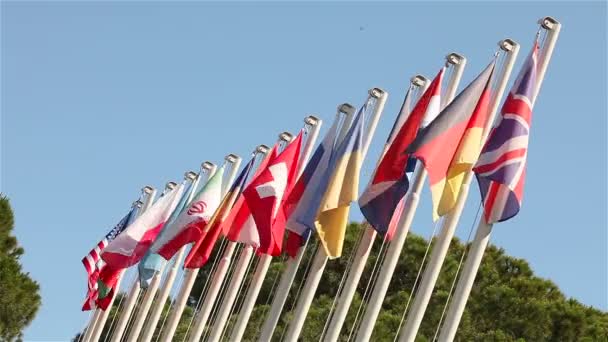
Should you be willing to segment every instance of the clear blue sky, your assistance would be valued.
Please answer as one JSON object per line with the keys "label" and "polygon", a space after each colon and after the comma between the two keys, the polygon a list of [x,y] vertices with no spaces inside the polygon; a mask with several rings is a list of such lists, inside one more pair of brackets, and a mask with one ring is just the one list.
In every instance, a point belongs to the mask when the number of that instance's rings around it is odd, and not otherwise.
{"label": "clear blue sky", "polygon": [[[607,311],[606,122],[606,5],[578,3],[342,3],[325,4],[233,3],[16,3],[2,2],[2,147],[1,190],[11,198],[16,217],[16,235],[25,249],[22,265],[41,285],[43,305],[34,323],[26,330],[26,340],[68,340],[84,325],[87,315],[79,311],[85,291],[85,272],[79,260],[121,217],[146,183],[161,187],[167,180],[180,180],[184,171],[197,168],[202,160],[220,162],[227,152],[247,156],[257,143],[272,144],[280,130],[297,131],[305,114],[316,113],[329,123],[339,102],[361,105],[369,88],[378,85],[391,94],[361,177],[366,182],[401,102],[410,77],[416,73],[435,75],[446,54],[454,50],[469,57],[463,81],[467,82],[486,65],[500,39],[510,37],[523,44],[517,68],[530,48],[538,18],[550,14],[561,21],[564,27],[535,109],[523,212],[513,220],[496,226],[492,241],[514,256],[527,259],[537,274],[555,281],[565,293],[585,303]],[[426,192],[416,218],[414,231],[428,238],[432,227],[429,197]],[[457,233],[462,237],[468,233],[479,199],[475,185]],[[362,216],[354,210],[353,220]]]}

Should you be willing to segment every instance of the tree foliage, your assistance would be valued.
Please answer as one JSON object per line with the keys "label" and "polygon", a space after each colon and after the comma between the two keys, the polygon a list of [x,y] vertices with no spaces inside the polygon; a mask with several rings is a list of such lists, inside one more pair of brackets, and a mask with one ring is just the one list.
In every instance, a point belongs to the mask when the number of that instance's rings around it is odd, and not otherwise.
{"label": "tree foliage", "polygon": [[6,341],[21,340],[23,331],[35,317],[41,303],[38,284],[30,278],[29,274],[22,271],[19,258],[24,254],[23,248],[19,247],[17,240],[12,234],[14,226],[14,216],[8,198],[0,194],[0,340]]}
{"label": "tree foliage", "polygon": [[[486,252],[456,337],[456,341],[493,341],[497,342],[548,341],[608,341],[608,314],[565,297],[553,282],[535,276],[527,262],[507,255],[504,250],[490,245]],[[372,341],[387,341],[392,342],[399,328],[405,306],[414,288],[414,283],[429,243],[419,236],[410,233],[398,263],[372,336]],[[343,257],[328,262],[313,303],[309,312],[300,337],[300,341],[318,341],[322,334],[337,291],[352,253],[364,228],[361,224],[351,223],[347,231]],[[432,341],[443,310],[462,255],[467,247],[454,238],[416,340],[420,342]],[[285,265],[285,258],[274,258],[266,277],[244,335],[243,341],[257,341],[262,326],[270,307],[276,286]],[[363,314],[364,293],[372,274],[373,265],[382,258],[382,239],[376,239],[340,336],[340,341],[346,341],[357,318]],[[272,341],[280,341],[291,318],[297,294],[301,288],[307,267],[315,252],[316,244],[311,242],[306,251]],[[196,305],[213,266],[213,258],[200,272],[186,309],[173,340],[180,341],[184,339]],[[224,341],[228,341],[245,291],[241,291],[224,336]],[[245,289],[253,273],[251,269],[245,281]],[[221,244],[217,244],[216,254],[221,254]],[[167,301],[165,311],[170,307]],[[157,326],[156,335],[160,332]]]}

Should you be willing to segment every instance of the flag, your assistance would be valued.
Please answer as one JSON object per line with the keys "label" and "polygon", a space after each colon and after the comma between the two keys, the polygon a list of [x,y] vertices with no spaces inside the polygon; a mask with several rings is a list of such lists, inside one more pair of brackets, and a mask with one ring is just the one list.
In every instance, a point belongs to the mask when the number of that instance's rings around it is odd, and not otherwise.
{"label": "flag", "polygon": [[98,292],[97,287],[97,281],[101,270],[105,265],[100,257],[102,251],[112,240],[126,228],[135,216],[136,210],[135,205],[105,236],[82,260],[84,266],[88,276],[87,293],[82,309],[84,311],[94,309],[96,306],[95,302],[97,299]]}
{"label": "flag", "polygon": [[507,220],[518,213],[522,203],[527,153],[531,118],[534,100],[534,92],[538,82],[537,75],[538,43],[536,41],[534,46],[527,58],[501,110],[501,118],[498,124],[491,132],[474,169],[479,185],[484,205],[484,215],[486,222],[490,224]]}
{"label": "flag", "polygon": [[287,254],[292,257],[296,256],[297,252],[309,235],[310,231],[314,229],[314,225],[309,226],[298,222],[302,221],[307,222],[314,221],[324,192],[327,186],[329,179],[328,174],[328,166],[337,136],[339,124],[339,120],[335,120],[323,140],[318,146],[288,196],[283,207],[287,221],[286,228],[288,232],[286,247]]}
{"label": "flag", "polygon": [[183,191],[183,184],[181,184],[160,198],[147,210],[141,215],[121,234],[109,244],[102,253],[101,257],[112,269],[120,269],[129,267],[139,262],[145,254],[152,243],[177,205]]}
{"label": "flag", "polygon": [[359,206],[365,218],[378,233],[386,236],[389,241],[392,235],[387,233],[395,229],[389,229],[392,218],[399,215],[403,208],[403,204],[399,204],[409,188],[409,182],[406,172],[409,157],[405,152],[416,136],[420,128],[426,126],[436,117],[439,112],[441,86],[444,69],[442,68],[429,87],[417,103],[405,122],[397,132],[394,139],[379,164],[371,181],[359,199]]}
{"label": "flag", "polygon": [[285,195],[289,193],[293,185],[296,175],[302,140],[302,131],[279,155],[269,161],[266,168],[259,173],[243,191],[243,196],[256,226],[259,240],[249,242],[256,248],[258,253],[279,256],[281,252],[285,226],[285,217],[282,207]]}
{"label": "flag", "polygon": [[182,211],[174,222],[166,227],[158,238],[151,247],[151,251],[157,253],[168,261],[180,248],[189,243],[197,241],[215,211],[218,207],[221,201],[221,188],[225,166],[222,166],[208,181],[194,197],[187,207]]}
{"label": "flag", "polygon": [[234,182],[229,190],[223,198],[220,204],[207,225],[205,229],[190,251],[185,260],[184,268],[201,268],[208,260],[215,244],[222,232],[222,225],[236,200],[240,195],[244,185],[256,159],[252,158],[242,171]]}
{"label": "flag", "polygon": [[328,169],[332,171],[329,178],[329,182],[320,205],[318,215],[314,223],[320,242],[329,258],[340,258],[348,219],[350,204],[357,199],[359,178],[359,173],[362,161],[361,150],[365,111],[368,105],[364,105],[359,111],[344,139],[337,148],[330,161]]}
{"label": "flag", "polygon": [[487,118],[487,103],[492,73],[496,61],[492,61],[481,73],[451,103],[447,105],[429,125],[421,130],[406,151],[421,161],[428,173],[433,204],[433,219],[436,220],[447,213],[453,206],[460,190],[462,176],[472,166],[479,151],[481,135],[483,124]]}
{"label": "flag", "polygon": [[177,205],[173,211],[167,222],[148,251],[139,263],[138,266],[138,271],[140,282],[140,286],[145,289],[149,286],[152,279],[156,273],[160,272],[166,263],[166,260],[161,256],[153,248],[157,241],[167,234],[167,230],[173,225],[181,213],[186,209],[189,204],[189,200],[192,196],[196,185],[194,182],[189,182],[187,189],[183,193]]}

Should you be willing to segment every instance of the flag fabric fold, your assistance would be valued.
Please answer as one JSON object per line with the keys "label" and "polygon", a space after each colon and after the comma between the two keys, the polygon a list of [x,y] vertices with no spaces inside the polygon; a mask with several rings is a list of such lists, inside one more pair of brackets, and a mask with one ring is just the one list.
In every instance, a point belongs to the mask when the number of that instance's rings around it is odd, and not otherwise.
{"label": "flag fabric fold", "polygon": [[415,106],[411,113],[397,131],[387,151],[382,158],[371,181],[359,199],[359,206],[365,218],[378,233],[385,236],[389,241],[392,236],[391,222],[394,215],[398,217],[403,208],[403,204],[399,204],[409,188],[409,181],[407,175],[407,165],[412,161],[405,152],[408,146],[412,143],[420,129],[427,126],[439,113],[441,87],[444,69],[442,68]]}
{"label": "flag fabric fold", "polygon": [[428,173],[433,205],[433,219],[436,220],[451,210],[455,204],[462,182],[463,176],[474,164],[481,146],[481,134],[487,115],[487,108],[492,74],[494,69],[495,59],[449,104],[445,107],[429,125],[421,130],[406,151],[422,162]]}
{"label": "flag fabric fold", "polygon": [[538,42],[535,42],[532,50],[528,56],[501,110],[501,117],[499,123],[491,132],[474,169],[479,185],[484,206],[484,219],[490,224],[507,220],[518,213],[522,202],[528,144],[529,139],[531,118],[534,100],[533,96],[537,83]]}

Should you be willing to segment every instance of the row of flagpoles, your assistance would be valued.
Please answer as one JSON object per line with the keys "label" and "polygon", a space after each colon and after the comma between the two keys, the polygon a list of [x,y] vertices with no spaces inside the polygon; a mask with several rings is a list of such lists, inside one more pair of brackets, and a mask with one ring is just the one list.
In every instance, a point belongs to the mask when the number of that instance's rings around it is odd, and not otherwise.
{"label": "row of flagpoles", "polygon": [[[511,39],[502,40],[492,62],[456,96],[467,59],[453,52],[433,80],[415,76],[377,163],[371,180],[359,197],[359,170],[365,158],[389,94],[374,87],[359,110],[348,104],[341,104],[327,133],[315,149],[322,120],[311,115],[304,119],[304,126],[296,137],[284,131],[272,148],[260,144],[240,173],[241,158],[230,153],[219,168],[210,162],[202,163],[200,172],[187,171],[181,184],[170,182],[156,202],[156,190],[147,185],[126,216],[82,259],[88,275],[87,294],[82,310],[95,310],[79,340],[97,342],[106,328],[106,341],[151,341],[156,330],[160,341],[172,341],[202,267],[209,264],[210,270],[185,337],[190,341],[242,340],[273,258],[288,254],[280,279],[273,279],[272,302],[262,325],[259,341],[271,341],[307,248],[315,248],[298,291],[292,317],[281,340],[297,342],[328,260],[341,257],[351,202],[357,201],[367,222],[348,263],[321,337],[326,342],[338,341],[377,234],[384,239],[369,281],[349,336],[359,341],[369,341],[415,214],[424,182],[430,181],[434,220],[440,228],[428,261],[408,301],[398,335],[399,342],[415,340],[465,204],[473,177],[477,178],[482,196],[483,214],[447,307],[434,339],[453,341],[494,223],[505,221],[518,213],[522,198],[532,109],[539,92],[562,25],[551,17],[540,19],[540,27],[531,50],[498,115],[499,105],[521,46]],[[127,268],[138,264],[138,275],[118,304],[113,303]],[[184,270],[166,316],[161,318],[182,266]],[[117,310],[108,327],[109,312],[113,304]],[[227,331],[230,318],[236,318],[231,331]],[[444,88],[442,80],[450,75]]]}

